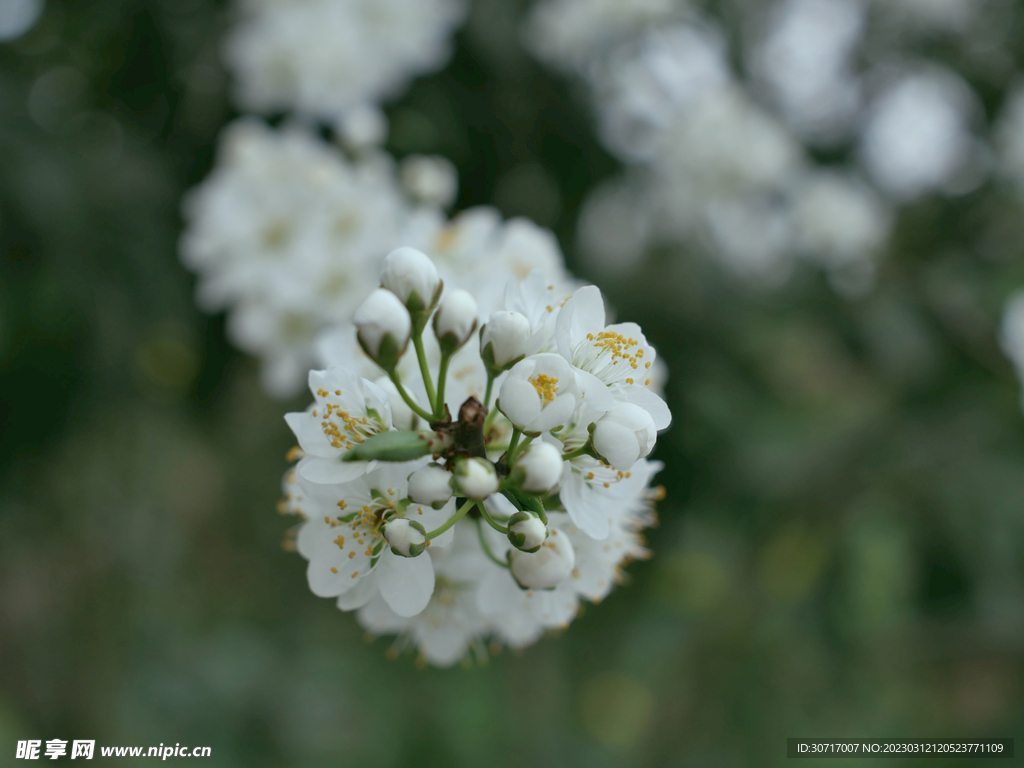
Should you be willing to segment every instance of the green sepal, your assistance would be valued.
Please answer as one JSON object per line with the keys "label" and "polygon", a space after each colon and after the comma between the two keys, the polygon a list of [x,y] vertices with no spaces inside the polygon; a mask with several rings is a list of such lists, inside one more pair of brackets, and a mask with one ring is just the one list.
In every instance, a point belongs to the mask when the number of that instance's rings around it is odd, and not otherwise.
{"label": "green sepal", "polygon": [[411,292],[408,299],[405,304],[410,314],[412,321],[412,327],[413,335],[418,337],[422,332],[431,314],[436,307],[442,295],[444,283],[442,279],[436,288],[430,304],[426,305],[424,301],[415,290]]}
{"label": "green sepal", "polygon": [[[409,554],[405,555],[398,550],[394,546],[388,545],[394,555],[401,557],[406,557],[410,558],[419,556],[424,552],[430,540],[426,540],[421,544],[411,544],[409,548]],[[408,520],[410,526],[426,537],[426,530],[418,521]],[[383,547],[384,542],[383,540],[377,545],[378,549]],[[377,554],[377,548],[373,552]]]}
{"label": "green sepal", "polygon": [[507,525],[509,532],[507,536],[511,544],[517,549],[524,552],[533,553],[538,551],[544,542],[531,549],[524,549],[525,539],[525,535],[516,533],[512,529],[513,525],[532,519],[532,515],[527,512],[520,511],[513,514],[509,519]]}
{"label": "green sepal", "polygon": [[[526,355],[521,355],[509,361],[503,366],[500,367],[496,365],[493,352],[493,342],[489,342],[485,345],[481,344],[481,358],[487,370],[493,376],[511,368],[517,363],[524,359]],[[486,327],[486,323],[481,329],[481,342],[482,340],[483,329]]]}
{"label": "green sepal", "polygon": [[357,340],[360,346],[367,355],[371,359],[386,372],[390,374],[394,372],[398,362],[404,353],[408,345],[408,339],[404,346],[399,347],[398,341],[392,334],[388,333],[382,338],[379,353],[376,357],[367,349],[362,340],[357,333]]}
{"label": "green sepal", "polygon": [[378,434],[365,440],[344,455],[343,461],[366,461],[375,460],[397,462],[409,461],[432,453],[433,445],[422,433],[407,431],[391,431]]}
{"label": "green sepal", "polygon": [[545,509],[539,498],[514,487],[510,487],[508,490],[515,498],[517,505],[523,509],[532,511],[546,524],[548,522]]}

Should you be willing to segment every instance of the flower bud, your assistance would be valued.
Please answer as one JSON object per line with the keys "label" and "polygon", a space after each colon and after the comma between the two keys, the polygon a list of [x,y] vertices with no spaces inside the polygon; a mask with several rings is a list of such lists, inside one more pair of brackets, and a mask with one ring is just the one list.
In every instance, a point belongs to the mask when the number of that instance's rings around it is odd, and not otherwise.
{"label": "flower bud", "polygon": [[509,554],[510,571],[517,582],[523,589],[551,589],[570,577],[575,566],[575,557],[574,550],[568,536],[557,528],[551,527],[548,537],[536,552],[524,552],[517,549],[511,550]]}
{"label": "flower bud", "polygon": [[446,504],[453,494],[451,482],[453,474],[434,462],[419,468],[408,477],[408,488],[409,496],[414,503],[429,506],[438,510]]}
{"label": "flower bud", "polygon": [[442,286],[437,270],[430,258],[420,251],[410,247],[401,247],[391,252],[385,259],[381,278],[382,286],[396,295],[412,314],[425,312],[432,308],[440,297]]}
{"label": "flower bud", "polygon": [[558,482],[562,475],[563,469],[563,461],[561,453],[557,448],[549,443],[539,442],[530,445],[515,461],[515,466],[522,474],[521,488],[530,493],[544,494],[550,491]]}
{"label": "flower bud", "polygon": [[518,511],[509,518],[508,525],[508,538],[512,545],[519,550],[530,553],[536,552],[548,537],[548,530],[546,526],[538,517],[523,511]]}
{"label": "flower bud", "polygon": [[501,311],[492,313],[481,332],[481,353],[485,362],[491,370],[501,371],[509,367],[525,354],[525,346],[531,334],[529,319],[517,312]]}
{"label": "flower bud", "polygon": [[388,542],[393,553],[400,556],[409,558],[419,556],[426,547],[426,531],[420,523],[403,518],[397,517],[390,519],[383,528],[383,535]]}
{"label": "flower bud", "polygon": [[451,354],[465,344],[477,327],[478,306],[476,300],[469,292],[460,289],[449,292],[445,295],[433,320],[435,334],[444,353]]}
{"label": "flower bud", "polygon": [[376,288],[356,311],[353,320],[357,328],[357,338],[361,346],[368,356],[376,362],[386,371],[392,371],[407,347],[411,331],[411,319],[409,313],[392,292]]}
{"label": "flower bud", "polygon": [[615,407],[601,418],[596,424],[593,431],[593,444],[596,451],[603,459],[620,471],[629,471],[638,459],[646,457],[655,445],[657,434],[653,419],[645,409],[630,403],[618,403]]}
{"label": "flower bud", "polygon": [[493,466],[490,462],[484,459],[474,457],[463,460],[456,465],[454,474],[457,487],[462,495],[469,499],[481,500],[498,490],[499,482]]}
{"label": "flower bud", "polygon": [[534,434],[544,432],[564,424],[571,418],[576,406],[578,393],[572,369],[569,363],[558,354],[542,353],[527,358],[514,365],[500,387],[498,403],[499,410],[517,427],[527,433]]}

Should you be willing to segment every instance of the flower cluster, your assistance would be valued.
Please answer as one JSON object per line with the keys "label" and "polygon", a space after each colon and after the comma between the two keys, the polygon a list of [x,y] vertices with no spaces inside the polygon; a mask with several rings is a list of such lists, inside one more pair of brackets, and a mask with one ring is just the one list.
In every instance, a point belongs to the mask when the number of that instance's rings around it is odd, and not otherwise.
{"label": "flower cluster", "polygon": [[[979,98],[959,75],[933,61],[908,59],[882,30],[911,23],[948,33],[965,30],[971,18],[971,3],[865,2],[858,0],[791,0],[739,8],[741,35],[727,35],[716,19],[683,0],[541,0],[529,12],[523,42],[547,65],[574,74],[588,87],[604,144],[626,164],[625,173],[596,189],[583,208],[579,227],[582,250],[607,272],[626,270],[653,245],[709,252],[734,274],[765,286],[785,282],[797,257],[823,268],[836,290],[847,295],[865,292],[873,283],[876,259],[884,254],[898,207],[930,194],[960,195],[979,186],[990,163],[983,139],[977,134],[982,115]],[[1008,107],[1003,140],[1010,167],[1021,168],[1013,137],[1014,107]],[[738,40],[739,50],[729,51],[730,40]]]}
{"label": "flower cluster", "polygon": [[[411,642],[427,662],[444,666],[485,650],[487,638],[516,648],[535,642],[545,630],[567,626],[582,600],[600,601],[620,579],[624,562],[647,555],[639,532],[654,521],[652,479],[661,466],[647,458],[671,417],[665,402],[653,390],[656,353],[637,324],[608,323],[601,292],[591,285],[572,290],[534,269],[523,280],[510,279],[497,306],[487,310],[472,292],[446,286],[435,263],[421,251],[403,246],[385,258],[380,284],[356,310],[349,330],[361,354],[337,352],[334,366],[308,375],[314,401],[305,412],[288,414],[287,421],[299,441],[298,462],[285,476],[283,511],[303,516],[294,545],[307,562],[309,586],[316,595],[334,598],[341,610],[357,610],[360,622],[373,633],[399,633],[397,649]],[[377,377],[364,376],[368,359],[377,367]]]}
{"label": "flower cluster", "polygon": [[323,119],[365,123],[368,109],[372,114],[379,102],[398,93],[412,77],[437,68],[449,57],[449,38],[466,11],[462,0],[239,0],[239,21],[229,36],[226,49],[227,62],[236,77],[236,98],[243,108],[259,112],[293,111]]}
{"label": "flower cluster", "polygon": [[[337,341],[330,330],[351,319],[352,313],[378,279],[381,257],[405,241],[434,257],[444,280],[474,291],[485,312],[501,303],[504,277],[520,278],[539,268],[561,287],[569,281],[555,236],[522,218],[504,222],[496,210],[485,206],[464,211],[450,222],[440,206],[449,203],[455,183],[451,169],[442,159],[412,156],[398,170],[389,156],[374,151],[351,157],[305,128],[293,124],[276,131],[254,117],[232,123],[222,135],[215,172],[187,197],[183,208],[187,225],[181,244],[182,260],[200,276],[197,292],[198,304],[209,311],[228,311],[228,331],[234,344],[261,359],[264,388],[273,396],[296,395],[310,366],[333,363]],[[346,334],[340,345],[353,347]]]}

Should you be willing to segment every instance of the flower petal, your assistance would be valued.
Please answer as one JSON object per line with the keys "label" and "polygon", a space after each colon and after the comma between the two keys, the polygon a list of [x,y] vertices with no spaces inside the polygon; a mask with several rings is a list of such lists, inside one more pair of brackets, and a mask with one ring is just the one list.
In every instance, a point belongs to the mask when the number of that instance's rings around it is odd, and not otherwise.
{"label": "flower petal", "polygon": [[427,553],[414,558],[404,558],[395,555],[385,546],[378,567],[380,571],[377,578],[381,594],[391,609],[399,616],[410,617],[419,614],[427,605],[434,590],[435,578],[431,557]]}
{"label": "flower petal", "polygon": [[603,506],[611,500],[611,497],[597,493],[589,487],[578,472],[574,471],[571,466],[567,466],[563,474],[560,498],[571,518],[578,528],[592,538],[600,540],[606,539],[609,534],[608,513]]}
{"label": "flower petal", "polygon": [[597,418],[614,407],[616,401],[614,396],[606,384],[593,374],[578,368],[574,367],[573,372],[578,386],[582,393],[581,398]]}
{"label": "flower petal", "polygon": [[373,469],[375,462],[343,462],[340,457],[332,458],[323,458],[312,456],[307,456],[298,463],[298,471],[302,478],[314,483],[325,484],[333,484],[350,482],[360,477]]}
{"label": "flower petal", "polygon": [[285,415],[286,422],[291,429],[304,452],[308,455],[324,457],[337,456],[337,449],[333,448],[323,431],[318,420],[308,412],[293,412]]}
{"label": "flower petal", "polygon": [[645,387],[638,385],[632,385],[621,390],[623,399],[644,409],[650,414],[657,430],[665,430],[671,423],[671,412],[663,399]]}
{"label": "flower petal", "polygon": [[362,578],[357,579],[353,587],[339,596],[337,602],[337,606],[340,610],[349,611],[358,609],[367,604],[374,595],[378,593],[376,571],[375,569]]}
{"label": "flower petal", "polygon": [[546,406],[527,426],[528,431],[534,431],[545,432],[557,426],[565,424],[571,419],[576,407],[576,399],[574,395],[566,393],[557,397]]}

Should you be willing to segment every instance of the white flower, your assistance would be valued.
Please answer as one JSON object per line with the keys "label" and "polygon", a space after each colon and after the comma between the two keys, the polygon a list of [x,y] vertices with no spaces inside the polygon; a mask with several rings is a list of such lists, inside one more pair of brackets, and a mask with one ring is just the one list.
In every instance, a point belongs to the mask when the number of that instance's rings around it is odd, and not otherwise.
{"label": "white flower", "polygon": [[371,148],[378,147],[386,140],[388,128],[387,118],[378,107],[364,104],[342,115],[335,124],[335,132],[338,139],[346,148],[355,153],[364,152]]}
{"label": "white flower", "polygon": [[874,181],[898,201],[907,201],[935,188],[951,188],[977,159],[978,147],[969,127],[980,110],[975,95],[960,77],[946,70],[935,69],[906,75],[890,84],[872,106],[864,127],[860,149],[861,157]]}
{"label": "white flower", "polygon": [[494,493],[498,490],[499,482],[493,466],[488,460],[475,457],[471,457],[458,462],[455,467],[454,479],[460,493],[469,499],[481,500]]}
{"label": "white flower", "polygon": [[565,280],[552,282],[548,275],[540,270],[534,270],[521,282],[509,281],[506,287],[503,301],[505,310],[521,314],[529,321],[531,335],[526,341],[519,345],[525,355],[557,351],[555,336],[556,321],[561,308],[575,289],[575,284]]}
{"label": "white flower", "polygon": [[547,538],[549,533],[546,525],[537,517],[529,513],[520,511],[513,514],[508,521],[508,539],[515,548],[527,552],[536,552]]}
{"label": "white flower", "polygon": [[427,204],[446,208],[454,202],[458,189],[458,175],[455,166],[445,157],[414,155],[402,159],[400,173],[403,184],[413,197]]}
{"label": "white flower", "polygon": [[795,193],[793,209],[797,245],[805,257],[831,268],[840,268],[855,262],[869,260],[886,242],[891,222],[889,212],[876,193],[853,178],[829,172],[820,172],[803,178]]}
{"label": "white flower", "polygon": [[571,366],[559,355],[543,353],[522,360],[511,369],[500,388],[499,409],[515,426],[528,433],[544,432],[567,422],[575,410],[579,392]]}
{"label": "white flower", "polygon": [[[395,613],[404,616],[416,615],[426,606],[434,587],[434,575],[430,557],[405,558],[392,552],[383,535],[385,516],[414,520],[426,529],[436,528],[449,517],[454,507],[454,502],[439,510],[403,503],[406,496],[406,477],[412,468],[411,464],[388,464],[351,482],[332,486],[333,495],[327,503],[322,501],[328,490],[319,490],[315,498],[306,497],[306,510],[308,518],[298,533],[297,548],[308,560],[307,575],[312,593],[322,597],[338,597],[339,607],[349,610],[365,605],[378,591]],[[450,543],[453,534],[449,531],[428,543],[428,547],[443,547]]]}
{"label": "white flower", "polygon": [[456,663],[473,649],[481,659],[487,655],[483,640],[490,629],[478,606],[477,584],[493,568],[480,548],[476,531],[460,525],[456,527],[453,543],[441,550],[431,546],[427,551],[433,562],[436,579],[434,592],[426,608],[414,617],[403,617],[395,613],[379,595],[372,598],[359,610],[358,618],[363,627],[374,633],[399,633],[400,637],[391,651],[396,653],[408,643],[413,643],[424,659],[435,666],[446,667]]}
{"label": "white flower", "polygon": [[534,442],[523,453],[516,457],[515,468],[523,472],[522,489],[530,493],[545,494],[549,492],[555,487],[562,475],[563,469],[563,461],[561,452],[552,444],[544,442]]}
{"label": "white flower", "polygon": [[536,552],[526,552],[519,550],[512,550],[509,555],[510,570],[519,585],[525,589],[552,589],[570,577],[575,564],[575,555],[572,544],[567,535],[557,528],[551,526],[547,539]]}
{"label": "white flower", "polygon": [[532,8],[524,34],[524,40],[538,57],[562,69],[583,71],[595,52],[603,50],[618,41],[633,35],[646,27],[670,18],[677,12],[677,0],[545,0]]}
{"label": "white flower", "polygon": [[636,461],[649,455],[656,442],[657,434],[653,420],[647,411],[631,403],[618,403],[614,408],[597,421],[593,434],[594,449],[608,462],[618,470],[630,470]]}
{"label": "white flower", "polygon": [[315,397],[314,402],[306,412],[288,413],[285,418],[306,455],[299,464],[299,473],[310,481],[320,483],[339,483],[351,481],[374,468],[374,462],[343,462],[344,455],[362,441],[391,428],[391,411],[387,395],[370,381],[352,375],[340,368],[331,368],[325,371],[310,371],[309,386]]}
{"label": "white flower", "polygon": [[349,322],[353,312],[379,280],[379,257],[397,244],[397,234],[410,213],[390,167],[374,162],[350,163],[343,153],[308,130],[292,124],[278,131],[252,118],[237,121],[222,131],[215,169],[205,181],[186,196],[183,207],[186,226],[181,242],[181,260],[198,275],[197,302],[206,311],[228,310],[228,333],[233,343],[262,360],[265,388],[275,396],[295,396],[315,361],[313,345],[316,335],[329,323]]}
{"label": "white flower", "polygon": [[498,311],[491,314],[481,331],[481,351],[493,360],[494,367],[499,370],[503,369],[510,363],[526,353],[527,343],[531,335],[530,321],[520,313],[512,311]]}
{"label": "white flower", "polygon": [[397,517],[387,521],[382,528],[383,535],[390,546],[393,553],[403,557],[415,557],[421,555],[426,545],[426,529],[417,521]]}
{"label": "white flower", "polygon": [[409,496],[416,503],[437,508],[448,502],[453,493],[452,482],[453,474],[434,462],[416,470],[408,479]]}
{"label": "white flower", "polygon": [[370,357],[379,361],[383,353],[388,352],[383,347],[386,337],[393,339],[394,348],[391,353],[396,359],[401,356],[409,342],[411,331],[411,319],[407,309],[392,292],[382,289],[374,290],[363,304],[356,310],[353,321],[357,329],[357,336],[363,348]]}
{"label": "white flower", "polygon": [[[605,540],[609,534],[609,521],[620,507],[631,486],[624,482],[634,476],[630,470],[616,470],[611,466],[588,455],[584,454],[563,462],[563,472],[559,487],[559,499],[574,525],[596,540]],[[573,417],[565,428],[557,433],[557,440],[561,442],[561,450],[568,453],[584,446],[590,439],[589,425],[593,422],[593,415],[588,415],[585,404]],[[545,436],[546,441],[556,441],[555,437]]]}
{"label": "white flower", "polygon": [[755,52],[755,64],[759,74],[769,87],[790,124],[805,138],[830,142],[843,138],[857,116],[860,105],[860,85],[853,67],[863,33],[868,9],[867,4],[854,0],[787,0],[773,8],[766,37]]}
{"label": "white flower", "polygon": [[500,212],[491,207],[480,206],[461,212],[449,222],[437,213],[419,214],[406,231],[403,242],[416,247],[432,257],[447,287],[459,287],[471,291],[477,300],[483,317],[502,308],[502,300],[509,280],[521,281],[536,270],[540,270],[557,289],[572,279],[565,270],[564,259],[553,233],[524,219],[502,220]]}
{"label": "white flower", "polygon": [[623,323],[605,326],[605,307],[599,290],[592,285],[578,289],[562,309],[557,322],[558,352],[575,367],[587,404],[597,410],[608,411],[617,400],[635,404],[649,412],[657,430],[666,429],[672,420],[666,403],[648,388],[653,382],[649,372],[657,355],[636,323]]}
{"label": "white flower", "polygon": [[[435,334],[440,342],[450,344],[453,349],[462,346],[470,337],[476,329],[478,320],[477,314],[478,308],[477,302],[468,291],[457,289],[446,293],[433,319]],[[451,338],[446,342],[446,336]]]}
{"label": "white flower", "polygon": [[238,0],[241,18],[227,38],[225,60],[235,76],[235,98],[243,109],[269,112],[297,110],[301,113],[331,119],[368,103],[378,103],[399,93],[413,76],[439,68],[449,56],[449,37],[464,14],[464,3],[457,0],[297,0],[286,2],[264,0]]}
{"label": "white flower", "polygon": [[395,294],[411,312],[434,306],[441,283],[435,264],[422,252],[410,247],[401,247],[389,253],[385,259],[381,279],[382,286]]}
{"label": "white flower", "polygon": [[29,30],[35,23],[41,14],[45,6],[44,0],[13,0],[6,3],[0,13],[0,41],[8,41],[13,40]]}

